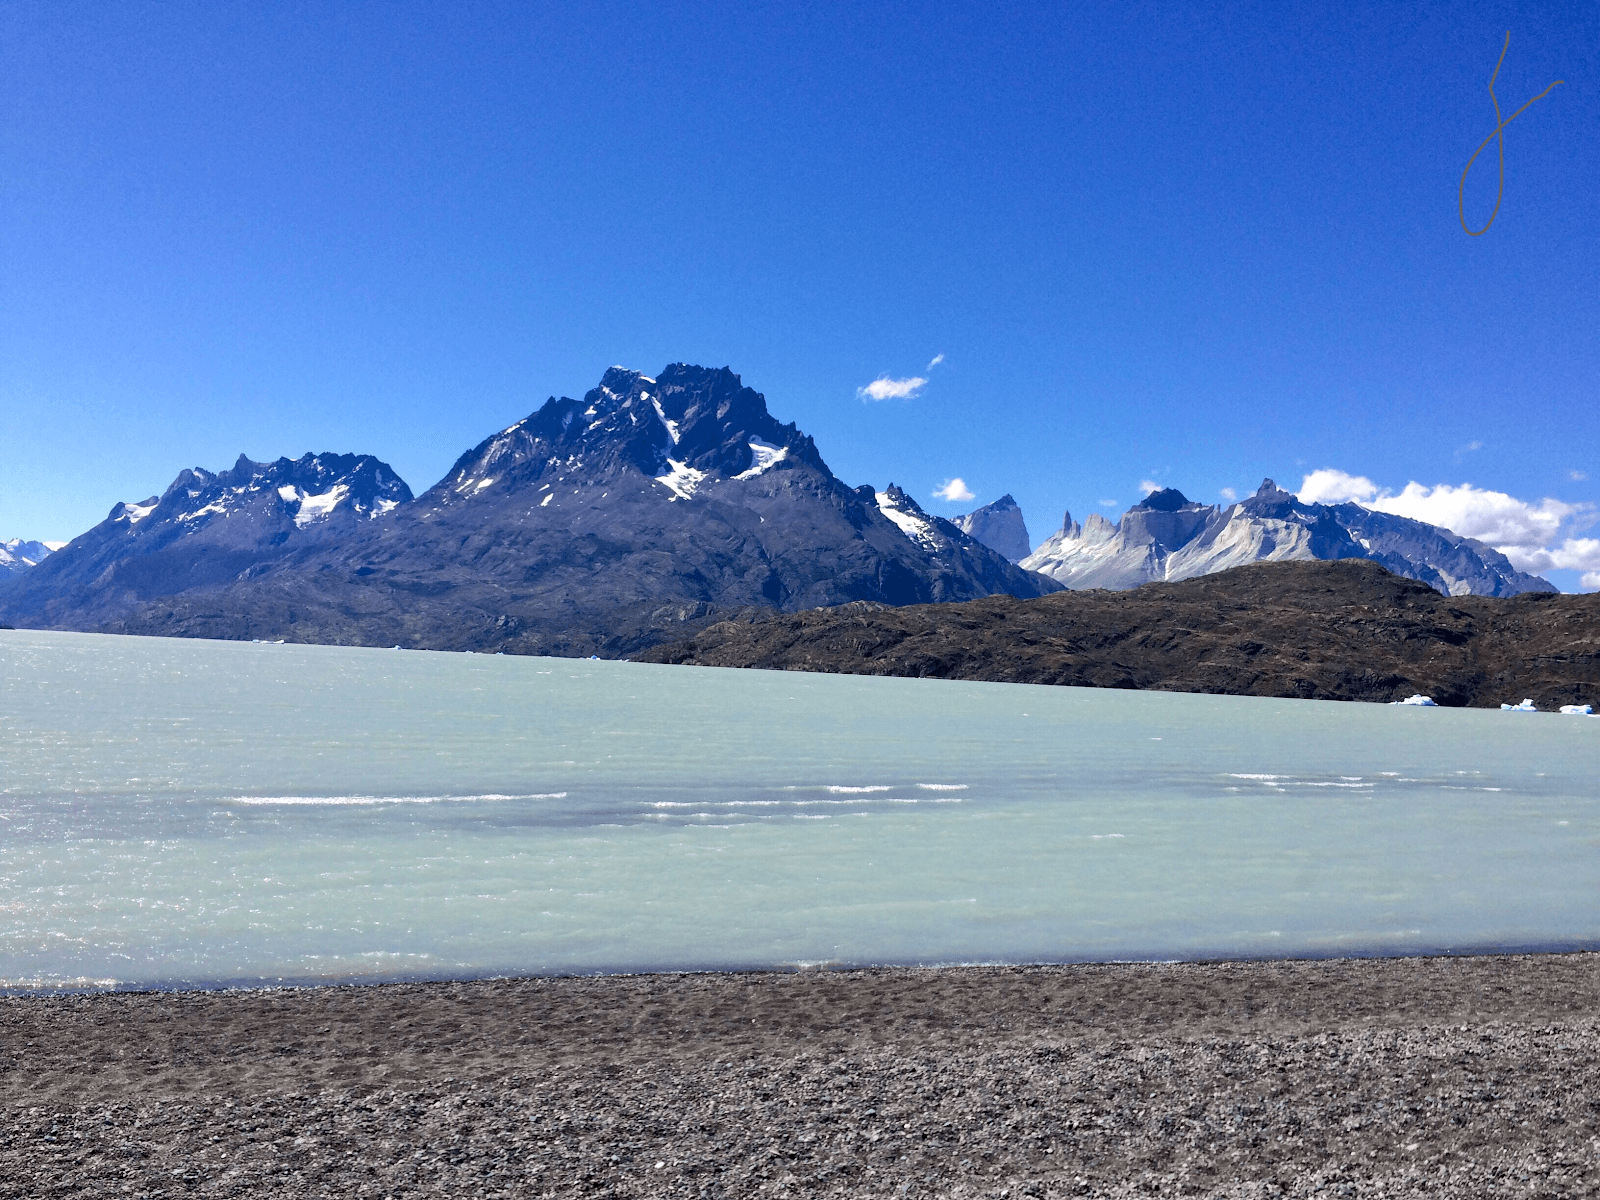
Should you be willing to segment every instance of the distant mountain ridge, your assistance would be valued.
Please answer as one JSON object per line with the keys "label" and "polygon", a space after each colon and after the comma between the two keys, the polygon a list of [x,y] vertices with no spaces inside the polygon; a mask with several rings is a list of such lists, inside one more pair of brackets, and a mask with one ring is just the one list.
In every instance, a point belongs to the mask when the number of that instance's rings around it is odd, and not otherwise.
{"label": "distant mountain ridge", "polygon": [[258,463],[241,454],[233,467],[218,474],[196,467],[180,472],[164,492],[137,503],[117,503],[106,519],[28,572],[5,597],[4,613],[22,623],[94,629],[154,599],[220,585],[287,559],[331,537],[337,538],[413,500],[409,487],[385,464],[369,455],[307,454],[300,459]]}
{"label": "distant mountain ridge", "polygon": [[551,397],[540,409],[465,452],[442,480],[413,500],[387,466],[366,456],[345,456],[337,473],[303,481],[283,469],[331,459],[309,455],[268,477],[244,458],[231,473],[184,472],[160,499],[118,508],[0,603],[0,614],[18,624],[162,634],[553,653],[625,653],[741,606],[792,610],[864,600],[896,604],[976,598],[1000,592],[1028,598],[1059,590],[1059,584],[1015,565],[942,519],[928,515],[899,488],[848,487],[833,475],[808,436],[771,416],[764,398],[730,372],[674,363],[654,377],[614,367],[580,400]]}
{"label": "distant mountain ridge", "polygon": [[1554,592],[1559,589],[1542,578],[1517,571],[1503,554],[1478,541],[1413,519],[1368,510],[1354,503],[1331,505],[1303,502],[1267,478],[1254,496],[1225,508],[1191,502],[1174,488],[1159,489],[1131,508],[1116,525],[1094,513],[1079,525],[1067,513],[1062,528],[1020,564],[1042,573],[1071,589],[1128,589],[1152,582],[1172,582],[1258,562],[1363,559],[1379,562],[1395,574],[1422,581],[1445,595],[1509,596],[1529,592]]}
{"label": "distant mountain ridge", "polygon": [[20,576],[66,544],[15,538],[0,542],[0,585]]}
{"label": "distant mountain ridge", "polygon": [[1020,562],[1031,553],[1031,543],[1021,510],[1009,492],[998,500],[957,518],[953,522],[959,529],[1003,555],[1012,562]]}

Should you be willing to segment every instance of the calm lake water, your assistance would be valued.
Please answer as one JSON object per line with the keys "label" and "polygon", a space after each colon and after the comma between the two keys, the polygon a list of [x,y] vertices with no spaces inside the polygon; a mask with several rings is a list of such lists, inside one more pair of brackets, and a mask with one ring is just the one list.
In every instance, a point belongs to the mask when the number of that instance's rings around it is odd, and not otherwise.
{"label": "calm lake water", "polygon": [[321,647],[0,632],[0,987],[158,986],[829,963],[947,963],[1387,953],[1600,945],[1600,720],[1579,717]]}

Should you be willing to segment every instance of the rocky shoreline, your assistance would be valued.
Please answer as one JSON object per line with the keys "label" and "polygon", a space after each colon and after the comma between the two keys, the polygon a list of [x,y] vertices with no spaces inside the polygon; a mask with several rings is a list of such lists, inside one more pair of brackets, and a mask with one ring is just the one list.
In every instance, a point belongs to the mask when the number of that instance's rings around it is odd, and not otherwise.
{"label": "rocky shoreline", "polygon": [[1592,702],[1600,711],[1600,595],[1447,596],[1368,560],[1262,563],[1175,583],[1149,584],[1129,591],[1070,591],[1024,601],[1003,595],[965,602],[891,608],[860,603],[791,614],[748,613],[635,655],[640,662],[1390,703],[1421,692],[1444,706],[1496,707],[1531,697],[1541,709]]}
{"label": "rocky shoreline", "polygon": [[0,998],[1,1196],[1144,1196],[1586,1196],[1600,1194],[1600,954],[1390,960],[911,969],[599,977],[206,992]]}

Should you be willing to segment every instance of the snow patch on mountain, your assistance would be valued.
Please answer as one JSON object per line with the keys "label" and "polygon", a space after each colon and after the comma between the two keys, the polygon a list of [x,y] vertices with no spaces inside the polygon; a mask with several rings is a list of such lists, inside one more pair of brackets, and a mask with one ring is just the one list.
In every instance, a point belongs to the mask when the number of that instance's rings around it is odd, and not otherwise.
{"label": "snow patch on mountain", "polygon": [[757,477],[788,457],[788,448],[774,445],[753,436],[748,442],[752,455],[752,466],[733,477],[737,480],[744,480]]}
{"label": "snow patch on mountain", "polygon": [[299,509],[294,518],[295,525],[302,529],[316,521],[326,519],[333,511],[349,494],[349,485],[340,483],[324,493],[304,496],[300,501]]}
{"label": "snow patch on mountain", "polygon": [[886,491],[875,493],[876,504],[882,514],[898,527],[913,542],[929,549],[939,549],[940,540],[930,519],[905,493],[891,484]]}
{"label": "snow patch on mountain", "polygon": [[649,398],[657,415],[666,429],[671,443],[677,446],[681,436],[678,422],[668,417],[665,412],[659,399],[645,393],[645,398]]}
{"label": "snow patch on mountain", "polygon": [[669,458],[666,461],[670,469],[666,472],[654,477],[655,482],[661,484],[674,493],[674,499],[691,499],[706,476],[705,472],[693,468],[680,461]]}

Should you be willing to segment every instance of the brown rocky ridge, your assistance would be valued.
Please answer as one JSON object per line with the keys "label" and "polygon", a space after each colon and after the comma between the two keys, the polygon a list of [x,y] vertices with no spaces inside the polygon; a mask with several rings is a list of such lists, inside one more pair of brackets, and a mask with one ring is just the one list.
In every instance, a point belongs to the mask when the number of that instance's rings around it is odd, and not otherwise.
{"label": "brown rocky ridge", "polygon": [[1002,595],[961,603],[900,607],[858,603],[791,614],[747,613],[637,655],[639,661],[698,665],[1391,703],[1421,692],[1444,706],[1494,707],[1531,697],[1541,709],[1600,701],[1600,596],[1529,593],[1509,598],[1445,595],[1366,559],[1256,564],[1176,583],[1157,583],[1126,591],[1068,591],[1025,601]]}

